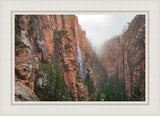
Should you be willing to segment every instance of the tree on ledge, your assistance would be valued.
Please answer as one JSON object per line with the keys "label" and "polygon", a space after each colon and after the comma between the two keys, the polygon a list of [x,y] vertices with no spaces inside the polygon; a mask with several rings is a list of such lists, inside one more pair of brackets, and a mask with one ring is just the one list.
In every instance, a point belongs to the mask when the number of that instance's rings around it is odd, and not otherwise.
{"label": "tree on ledge", "polygon": [[93,81],[94,80],[90,78],[90,71],[91,70],[87,69],[87,73],[85,79],[85,84],[88,88],[88,94],[92,101],[93,100],[94,102],[95,96],[95,89]]}

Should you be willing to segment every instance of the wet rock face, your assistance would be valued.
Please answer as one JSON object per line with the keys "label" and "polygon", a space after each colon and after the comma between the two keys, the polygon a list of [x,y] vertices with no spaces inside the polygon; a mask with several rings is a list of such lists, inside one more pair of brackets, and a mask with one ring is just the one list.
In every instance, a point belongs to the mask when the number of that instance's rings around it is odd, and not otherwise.
{"label": "wet rock face", "polygon": [[[110,77],[114,74],[118,72],[118,74],[120,79],[125,78],[125,82],[127,94],[130,98],[132,92],[134,91],[137,80],[140,78],[140,70],[144,71],[145,73],[145,16],[143,15],[137,15],[129,25],[128,29],[126,31],[122,36],[122,37],[117,38],[117,41],[115,41],[116,39],[114,38],[109,41],[105,44],[103,52],[101,54],[101,58],[102,64],[108,75]],[[142,86],[141,89],[144,90],[144,86]]]}

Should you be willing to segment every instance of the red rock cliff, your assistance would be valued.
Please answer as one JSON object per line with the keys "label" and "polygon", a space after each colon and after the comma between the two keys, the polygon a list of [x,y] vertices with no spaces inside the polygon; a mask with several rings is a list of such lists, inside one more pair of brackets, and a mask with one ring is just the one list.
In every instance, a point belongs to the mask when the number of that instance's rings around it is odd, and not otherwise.
{"label": "red rock cliff", "polygon": [[[137,81],[140,76],[140,70],[144,71],[145,73],[145,16],[143,15],[137,15],[132,21],[129,25],[128,29],[124,32],[122,36],[117,36],[106,42],[104,46],[100,58],[101,56],[101,62],[109,77],[110,77],[116,73],[118,73],[120,79],[123,78],[125,79],[126,91],[128,96],[130,97],[133,92],[135,88],[136,84]],[[145,86],[141,86],[141,89],[144,90]]]}
{"label": "red rock cliff", "polygon": [[[75,23],[77,26],[77,37],[80,47],[82,58],[83,60],[87,58],[87,61],[92,62],[95,58],[89,57],[88,54],[95,54],[86,38],[85,32],[83,31],[78,23],[78,20],[76,16],[72,15],[19,15],[15,17],[16,35],[15,35],[17,39],[16,43],[19,42],[19,43],[15,49],[15,70],[16,80],[19,81],[34,90],[35,78],[38,78],[39,68],[40,63],[46,63],[51,62],[51,57],[54,63],[60,64],[61,69],[64,75],[64,77],[68,90],[72,92],[74,96],[75,100],[78,100],[78,94],[82,100],[88,100],[88,91],[86,86],[81,82],[77,82],[77,42],[75,32]],[[88,63],[84,61],[83,62],[86,68],[92,69]],[[92,78],[96,79],[93,71],[91,71]],[[95,80],[95,86],[96,82]]]}

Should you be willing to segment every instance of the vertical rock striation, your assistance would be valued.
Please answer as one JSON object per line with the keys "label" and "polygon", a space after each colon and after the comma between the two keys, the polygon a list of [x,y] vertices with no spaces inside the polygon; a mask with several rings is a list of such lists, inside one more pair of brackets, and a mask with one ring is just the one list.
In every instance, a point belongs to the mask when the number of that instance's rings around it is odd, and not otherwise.
{"label": "vertical rock striation", "polygon": [[[34,91],[34,83],[38,80],[39,76],[38,76],[40,64],[52,62],[54,64],[60,64],[61,69],[64,75],[64,77],[68,90],[72,92],[75,100],[77,101],[78,99],[78,93],[82,100],[89,100],[88,95],[88,90],[86,86],[81,82],[77,82],[77,64],[77,40],[78,40],[83,61],[83,63],[85,58],[86,58],[88,44],[85,33],[81,28],[76,17],[77,33],[77,39],[76,41],[75,28],[75,16],[73,15],[17,15],[15,18],[16,29],[16,33],[15,38],[18,38],[18,42],[20,42],[18,45],[16,40],[17,45],[15,49],[15,70],[16,80],[21,81],[19,82],[23,83]],[[86,68],[88,66],[89,68],[89,63],[85,63]],[[94,52],[92,49],[92,54]],[[91,45],[90,48],[91,49]]]}
{"label": "vertical rock striation", "polygon": [[[101,56],[101,63],[106,71],[106,72],[108,75],[110,77],[116,73],[118,73],[120,79],[124,78],[125,79],[126,91],[128,96],[131,97],[132,94],[135,88],[137,80],[141,77],[140,76],[141,69],[144,73],[145,71],[145,16],[143,15],[137,15],[132,21],[129,25],[127,30],[123,34],[122,36],[117,36],[106,42],[104,46],[100,58]],[[141,88],[142,91],[144,91],[144,85],[142,85]]]}
{"label": "vertical rock striation", "polygon": [[[85,31],[82,30],[78,22],[78,18],[73,15],[16,15],[15,18],[15,73],[16,85],[15,83],[16,100],[21,100],[16,96],[24,96],[34,93],[35,85],[40,78],[41,71],[40,70],[40,65],[45,64],[52,63],[53,66],[59,64],[64,77],[65,82],[67,86],[68,91],[72,92],[75,102],[79,99],[86,101],[90,99],[88,96],[88,89],[84,82],[84,79],[79,81],[77,78],[79,76],[77,58],[77,41],[78,41],[81,54],[82,61],[85,68],[85,74],[89,69],[90,77],[93,79],[94,85],[96,88],[95,95],[98,91],[98,82],[103,79],[104,75],[107,74],[109,78],[117,73],[120,79],[125,79],[125,83],[127,95],[130,97],[135,89],[136,83],[140,76],[140,72],[141,70],[145,72],[145,16],[141,15],[137,15],[129,25],[129,26],[125,33],[121,36],[117,36],[108,41],[103,48],[100,57],[97,56],[92,47],[90,42],[87,40]],[[31,92],[19,92],[20,86],[24,88],[28,87],[25,89]],[[34,99],[27,97],[23,97],[23,100],[38,100],[35,96]],[[75,27],[77,27],[77,40],[76,37],[76,32]],[[141,86],[141,89],[144,90],[145,86]]]}

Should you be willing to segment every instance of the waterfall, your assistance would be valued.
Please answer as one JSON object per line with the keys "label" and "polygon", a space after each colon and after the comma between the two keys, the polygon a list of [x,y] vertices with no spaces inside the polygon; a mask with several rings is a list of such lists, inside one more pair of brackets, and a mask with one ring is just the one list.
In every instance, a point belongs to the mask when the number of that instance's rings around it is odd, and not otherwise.
{"label": "waterfall", "polygon": [[79,44],[77,37],[77,31],[76,18],[75,19],[75,32],[77,43],[77,60],[80,70],[82,78],[83,77],[85,77],[86,76],[84,66],[82,60],[80,49]]}

